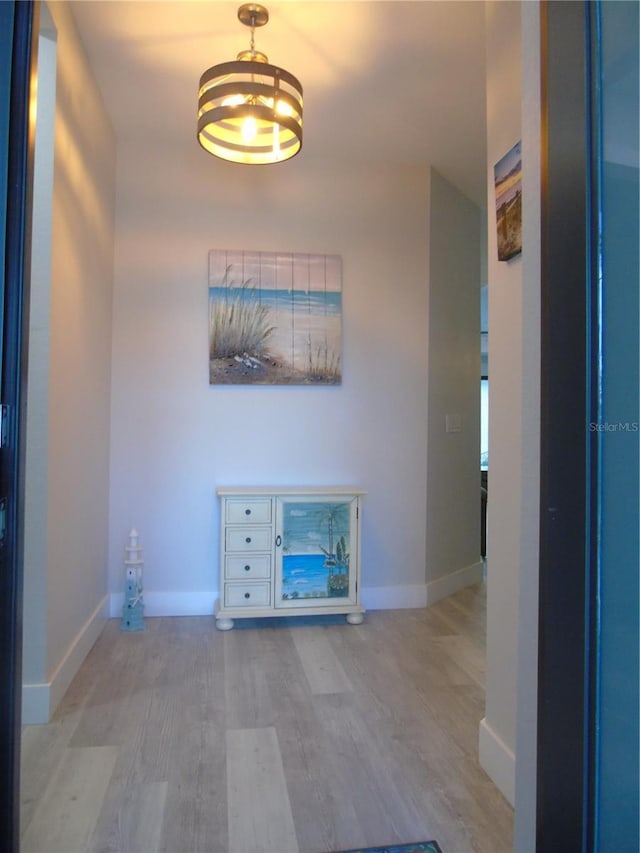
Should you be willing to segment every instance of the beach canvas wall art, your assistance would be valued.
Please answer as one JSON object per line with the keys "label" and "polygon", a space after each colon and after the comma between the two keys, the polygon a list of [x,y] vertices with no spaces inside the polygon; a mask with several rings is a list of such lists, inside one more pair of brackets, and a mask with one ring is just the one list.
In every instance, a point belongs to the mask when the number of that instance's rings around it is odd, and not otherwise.
{"label": "beach canvas wall art", "polygon": [[497,248],[499,261],[506,261],[520,253],[522,249],[522,193],[521,170],[521,142],[519,142],[494,166],[497,232]]}
{"label": "beach canvas wall art", "polygon": [[334,255],[251,251],[211,250],[209,254],[209,384],[316,385],[339,385],[342,378],[342,264],[340,256]]}

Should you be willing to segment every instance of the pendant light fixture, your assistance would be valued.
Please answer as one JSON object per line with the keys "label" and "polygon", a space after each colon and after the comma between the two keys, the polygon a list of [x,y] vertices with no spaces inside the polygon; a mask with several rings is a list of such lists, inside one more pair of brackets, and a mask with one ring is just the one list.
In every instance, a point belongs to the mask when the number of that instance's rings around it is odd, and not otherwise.
{"label": "pendant light fixture", "polygon": [[251,29],[250,49],[239,52],[236,60],[215,65],[203,73],[200,79],[197,128],[198,140],[202,147],[213,155],[232,162],[252,164],[268,164],[284,161],[298,153],[302,144],[302,86],[294,75],[269,63],[266,55],[255,49],[254,28],[264,26],[269,20],[268,10],[262,5],[249,3],[239,6],[238,19]]}

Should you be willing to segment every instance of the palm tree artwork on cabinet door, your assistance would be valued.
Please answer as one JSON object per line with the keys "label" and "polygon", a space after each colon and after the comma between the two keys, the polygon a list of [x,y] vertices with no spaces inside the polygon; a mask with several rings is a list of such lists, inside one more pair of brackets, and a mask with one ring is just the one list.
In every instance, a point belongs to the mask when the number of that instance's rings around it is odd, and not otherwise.
{"label": "palm tree artwork on cabinet door", "polygon": [[320,502],[302,502],[293,500],[282,502],[283,524],[282,601],[305,599],[347,598],[350,593],[350,543],[351,507],[348,501],[332,503]]}

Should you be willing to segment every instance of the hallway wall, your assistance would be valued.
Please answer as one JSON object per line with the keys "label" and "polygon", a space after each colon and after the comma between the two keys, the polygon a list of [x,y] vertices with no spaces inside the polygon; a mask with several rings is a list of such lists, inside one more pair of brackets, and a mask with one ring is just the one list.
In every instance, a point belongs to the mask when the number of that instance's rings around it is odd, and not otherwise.
{"label": "hallway wall", "polygon": [[[518,603],[523,527],[522,506],[535,500],[536,483],[530,479],[530,465],[523,469],[523,458],[527,456],[524,440],[523,414],[527,395],[525,377],[528,366],[524,357],[524,341],[529,339],[523,313],[523,255],[519,254],[507,261],[499,261],[497,251],[494,179],[494,165],[521,140],[521,3],[496,0],[486,4],[487,105],[488,273],[488,303],[490,336],[489,365],[489,462],[487,520],[487,630],[486,707],[479,734],[479,751],[481,764],[513,805],[515,794],[516,705],[518,678]],[[528,537],[525,558],[532,544]]]}
{"label": "hallway wall", "polygon": [[479,447],[480,309],[480,209],[432,169],[430,238],[429,347],[427,460],[427,517],[426,534],[428,571],[442,577],[442,583],[430,585],[429,603],[454,592],[458,588],[483,577],[480,559],[480,451]]}
{"label": "hallway wall", "polygon": [[34,307],[30,337],[30,389],[28,397],[24,627],[23,722],[45,722],[102,628],[106,617],[109,429],[115,190],[115,139],[67,4],[53,3],[50,10],[57,39],[57,78],[55,89],[53,171],[49,199],[39,197],[42,208],[35,215],[49,220],[51,232],[50,257],[44,259],[42,279],[34,281]]}

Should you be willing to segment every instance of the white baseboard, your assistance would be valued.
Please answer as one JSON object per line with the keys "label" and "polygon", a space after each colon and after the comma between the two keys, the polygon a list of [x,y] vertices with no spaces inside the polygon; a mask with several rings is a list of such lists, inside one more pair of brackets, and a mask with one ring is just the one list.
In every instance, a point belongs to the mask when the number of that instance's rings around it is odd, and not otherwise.
{"label": "white baseboard", "polygon": [[[367,610],[423,608],[457,591],[482,579],[482,562],[475,564],[426,584],[388,586],[384,587],[362,587],[362,604]],[[214,614],[214,604],[220,593],[212,590],[197,592],[157,592],[147,591],[143,592],[144,606],[144,615],[148,617],[195,616]],[[110,618],[121,618],[124,601],[124,593],[112,593],[110,597]]]}
{"label": "white baseboard", "polygon": [[50,681],[46,683],[24,684],[22,690],[22,724],[27,725],[35,725],[48,723],[74,677],[102,631],[108,617],[108,596],[105,596],[74,638],[55,670]]}
{"label": "white baseboard", "polygon": [[21,721],[23,725],[38,725],[48,723],[50,718],[50,701],[51,683],[30,683],[22,685],[22,719]]}
{"label": "white baseboard", "polygon": [[479,727],[479,763],[511,805],[515,806],[515,754],[502,740],[487,722],[486,718],[482,718]]}
{"label": "white baseboard", "polygon": [[[144,615],[149,617],[166,616],[184,616],[213,615],[215,602],[219,595],[217,591],[195,592],[148,592],[143,593],[144,605]],[[363,588],[362,596],[364,609],[391,609],[422,608],[426,606],[426,585],[416,585],[414,586],[399,586]],[[110,617],[121,618],[124,601],[124,593],[115,593],[110,596]]]}
{"label": "white baseboard", "polygon": [[472,585],[481,581],[483,577],[483,565],[482,560],[478,562],[443,576],[427,583],[426,588],[426,606],[430,606],[468,586]]}
{"label": "white baseboard", "polygon": [[[143,593],[144,605],[144,615],[148,617],[157,617],[213,615],[215,602],[219,595],[217,591],[195,592],[148,592]],[[426,585],[398,586],[368,588],[362,588],[362,602],[365,609],[391,609],[422,608],[426,606]],[[110,595],[110,618],[121,618],[124,601],[124,593],[115,593]]]}
{"label": "white baseboard", "polygon": [[[214,604],[219,595],[214,589],[204,592],[147,592],[143,594],[145,616],[213,616]],[[426,607],[427,597],[427,588],[423,583],[413,586],[391,586],[365,587],[362,591],[362,604],[366,610],[386,610],[405,609],[411,607]],[[124,593],[111,593],[109,614],[113,620],[122,617],[122,607],[124,603]]]}
{"label": "white baseboard", "polygon": [[[214,602],[218,597],[218,592],[210,590],[201,592],[143,592],[144,616],[151,617],[192,616],[214,615]],[[110,617],[115,618],[121,618],[124,601],[124,593],[113,593],[110,597]]]}

